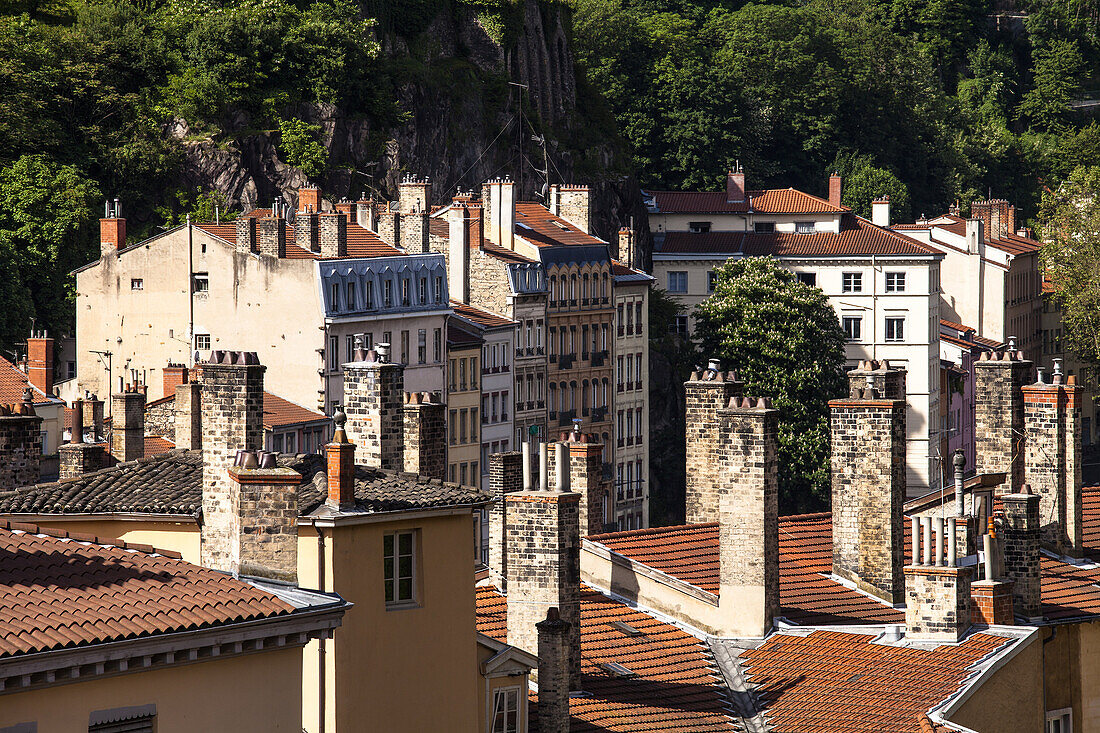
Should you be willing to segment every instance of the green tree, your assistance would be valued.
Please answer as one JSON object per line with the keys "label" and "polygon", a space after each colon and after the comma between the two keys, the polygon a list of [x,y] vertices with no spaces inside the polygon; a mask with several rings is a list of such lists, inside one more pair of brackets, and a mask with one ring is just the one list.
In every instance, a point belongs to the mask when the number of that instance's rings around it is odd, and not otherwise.
{"label": "green tree", "polygon": [[778,444],[780,507],[784,513],[818,510],[828,506],[830,481],[829,458],[830,434],[828,400],[844,394],[843,356],[844,335],[834,311],[820,289],[802,283],[773,258],[753,258],[730,261],[716,270],[715,292],[695,309],[696,333],[704,358],[719,358],[727,368],[735,369],[745,385],[746,395],[770,397],[780,416]]}
{"label": "green tree", "polygon": [[1044,242],[1040,255],[1045,276],[1054,286],[1054,296],[1062,309],[1063,337],[1068,348],[1085,360],[1100,365],[1100,167],[1077,168],[1058,188],[1044,192],[1040,212],[1040,235]]}
{"label": "green tree", "polygon": [[316,139],[320,127],[295,118],[281,121],[279,125],[280,137],[280,150],[289,164],[300,169],[310,178],[317,178],[324,172],[328,164],[328,154],[326,148]]}
{"label": "green tree", "polygon": [[1020,116],[1030,121],[1032,125],[1044,129],[1055,129],[1064,125],[1071,111],[1070,103],[1080,87],[1080,80],[1085,67],[1084,60],[1075,42],[1068,39],[1059,39],[1035,47],[1033,54],[1033,86],[1025,95],[1019,107]]}
{"label": "green tree", "polygon": [[910,201],[908,188],[894,173],[886,169],[874,166],[869,155],[862,156],[850,153],[841,153],[834,159],[831,170],[840,174],[843,179],[842,203],[850,208],[857,214],[867,218],[871,217],[871,202],[875,199],[884,196],[889,196],[891,204],[891,217],[894,222],[910,220]]}
{"label": "green tree", "polygon": [[[13,297],[19,299],[18,292],[24,288],[30,295],[30,308],[38,326],[50,329],[55,333],[71,333],[74,323],[73,308],[76,286],[69,272],[98,254],[94,241],[94,207],[101,196],[97,186],[74,167],[61,165],[39,155],[22,157],[12,164],[0,170],[0,266],[5,268],[0,275],[6,284],[14,284]],[[29,324],[25,320],[5,330],[5,338],[25,339]],[[11,313],[5,313],[4,321],[11,321]],[[17,309],[15,313],[25,313],[25,309]]]}

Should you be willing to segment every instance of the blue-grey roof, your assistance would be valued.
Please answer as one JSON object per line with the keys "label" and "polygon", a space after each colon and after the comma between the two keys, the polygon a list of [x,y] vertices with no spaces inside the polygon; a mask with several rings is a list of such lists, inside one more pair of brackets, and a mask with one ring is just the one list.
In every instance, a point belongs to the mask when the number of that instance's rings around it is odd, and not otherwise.
{"label": "blue-grey roof", "polygon": [[553,265],[561,266],[565,265],[604,264],[611,265],[607,245],[559,245],[551,247],[541,247],[538,251],[542,264],[548,268]]}
{"label": "blue-grey roof", "polygon": [[323,306],[327,317],[366,316],[370,315],[438,310],[448,307],[447,275],[445,262],[441,253],[429,253],[400,256],[329,260],[317,260]]}
{"label": "blue-grey roof", "polygon": [[547,292],[547,282],[544,267],[539,263],[513,263],[508,265],[507,270],[511,291],[515,294],[534,294]]}

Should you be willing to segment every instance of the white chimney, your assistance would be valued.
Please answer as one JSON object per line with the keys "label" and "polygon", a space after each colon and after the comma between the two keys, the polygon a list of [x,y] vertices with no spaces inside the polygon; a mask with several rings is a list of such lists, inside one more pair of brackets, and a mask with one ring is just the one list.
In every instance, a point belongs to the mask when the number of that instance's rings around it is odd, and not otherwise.
{"label": "white chimney", "polygon": [[884,227],[890,226],[891,213],[889,196],[883,196],[872,201],[871,208],[871,219],[873,224],[877,226]]}
{"label": "white chimney", "polygon": [[968,254],[980,254],[984,247],[983,227],[984,223],[981,219],[967,219],[965,223],[965,235],[967,250]]}

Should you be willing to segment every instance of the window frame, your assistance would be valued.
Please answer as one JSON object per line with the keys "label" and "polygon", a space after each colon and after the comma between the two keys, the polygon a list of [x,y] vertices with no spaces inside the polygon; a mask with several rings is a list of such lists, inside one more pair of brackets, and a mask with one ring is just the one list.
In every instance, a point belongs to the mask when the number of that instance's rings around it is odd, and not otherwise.
{"label": "window frame", "polygon": [[[854,342],[858,342],[862,341],[862,315],[842,315],[841,320],[841,324],[847,341]],[[855,323],[854,335],[850,332],[849,323]]]}
{"label": "window frame", "polygon": [[[488,718],[487,729],[490,733],[523,733],[525,728],[522,724],[525,719],[523,705],[524,707],[525,696],[521,694],[521,687],[509,685],[494,688],[490,691],[491,697],[491,705],[487,707]],[[498,699],[504,697],[504,727],[497,728],[497,717]],[[509,728],[507,703],[509,698],[513,694],[515,698],[514,720]]]}
{"label": "window frame", "polygon": [[1044,730],[1048,733],[1055,733],[1051,723],[1056,722],[1060,724],[1068,719],[1068,728],[1056,732],[1059,733],[1073,733],[1073,715],[1071,706],[1054,710],[1049,710],[1045,712],[1045,725]]}
{"label": "window frame", "polygon": [[885,293],[902,293],[906,292],[906,272],[902,271],[887,271],[885,274],[884,283]]}
{"label": "window frame", "polygon": [[[383,600],[387,610],[415,607],[419,606],[419,591],[418,587],[419,573],[417,558],[419,551],[419,533],[417,529],[389,531],[383,535]],[[409,573],[406,577],[400,573],[400,562],[404,557],[409,557]],[[407,579],[409,583],[409,593],[407,599],[400,594],[400,583]],[[404,554],[401,549],[401,540],[404,536],[409,538],[409,552]],[[386,564],[388,559],[393,561],[393,573],[389,577]],[[392,539],[393,554],[387,554],[387,541]],[[392,582],[392,600],[390,595]]]}
{"label": "window frame", "polygon": [[[901,343],[905,341],[905,332],[906,320],[905,316],[887,316],[884,320],[883,341],[889,343]],[[900,325],[900,333],[895,332],[892,336],[890,332],[893,324],[895,330]]]}
{"label": "window frame", "polygon": [[862,293],[862,272],[844,272],[842,275],[842,293]]}
{"label": "window frame", "polygon": [[673,293],[684,294],[688,292],[688,271],[668,271],[668,292]]}
{"label": "window frame", "polygon": [[[210,334],[201,334],[195,333],[193,339],[194,347],[196,351],[207,351],[212,349],[212,339]],[[205,339],[205,346],[201,345],[200,339]]]}

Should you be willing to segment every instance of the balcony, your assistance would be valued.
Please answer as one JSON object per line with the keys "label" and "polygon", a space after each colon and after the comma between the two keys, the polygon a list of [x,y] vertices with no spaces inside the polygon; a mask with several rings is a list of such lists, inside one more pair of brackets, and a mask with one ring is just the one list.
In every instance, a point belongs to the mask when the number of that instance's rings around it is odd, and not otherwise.
{"label": "balcony", "polygon": [[582,361],[588,361],[590,355],[588,351],[582,351],[581,358]]}
{"label": "balcony", "polygon": [[545,407],[545,401],[543,400],[539,400],[537,401],[536,402],[536,409],[544,409]]}
{"label": "balcony", "polygon": [[562,354],[559,360],[559,369],[566,370],[572,368],[576,359],[575,352],[570,354]]}
{"label": "balcony", "polygon": [[606,407],[601,407],[593,408],[591,416],[591,421],[594,423],[598,423],[603,421],[607,418],[608,412],[608,408]]}
{"label": "balcony", "polygon": [[619,325],[617,328],[617,335],[620,337],[624,336],[625,329],[623,325]]}
{"label": "balcony", "polygon": [[604,350],[599,352],[593,352],[591,359],[591,367],[601,367],[605,365],[607,354]]}
{"label": "balcony", "polygon": [[545,354],[545,350],[543,346],[539,346],[535,348],[535,355],[539,356],[543,356]]}
{"label": "balcony", "polygon": [[613,476],[614,466],[609,462],[604,462],[602,465],[602,476],[604,480],[611,480]]}
{"label": "balcony", "polygon": [[586,406],[582,408],[582,417],[586,417],[589,416],[590,411],[589,407]]}
{"label": "balcony", "polygon": [[515,349],[515,353],[516,357],[522,357],[524,354],[524,350],[522,347],[518,347]]}
{"label": "balcony", "polygon": [[601,297],[599,302],[603,305],[607,305],[611,302],[610,301],[608,297]]}
{"label": "balcony", "polygon": [[575,410],[571,410],[567,411],[562,411],[559,415],[559,426],[571,426],[573,420],[576,416]]}
{"label": "balcony", "polygon": [[535,354],[535,348],[533,347],[526,347],[525,350],[525,355],[528,356],[534,356]]}
{"label": "balcony", "polygon": [[556,363],[558,360],[557,355],[556,353],[552,353],[549,357],[549,362],[552,363]]}
{"label": "balcony", "polygon": [[549,420],[554,421],[557,417],[557,412],[553,411],[549,411]]}

